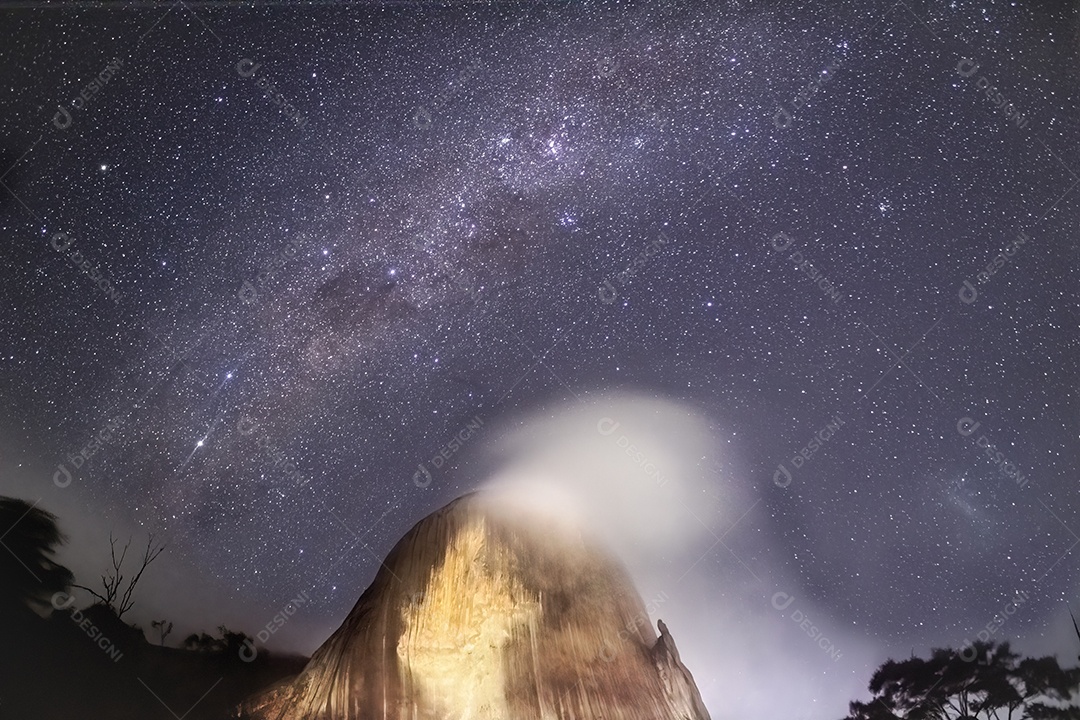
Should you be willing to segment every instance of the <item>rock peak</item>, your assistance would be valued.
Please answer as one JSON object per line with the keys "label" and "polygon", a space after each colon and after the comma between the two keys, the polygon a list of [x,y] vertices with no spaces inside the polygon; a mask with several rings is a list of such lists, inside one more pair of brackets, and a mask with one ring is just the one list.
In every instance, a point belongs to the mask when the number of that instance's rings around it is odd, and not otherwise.
{"label": "rock peak", "polygon": [[561,521],[494,504],[482,495],[472,494],[459,498],[418,523],[397,544],[339,629],[317,650],[302,673],[259,694],[241,706],[241,716],[257,720],[649,720],[710,720],[689,671],[683,666],[666,625],[659,622],[660,638],[654,634],[644,605],[624,568]]}

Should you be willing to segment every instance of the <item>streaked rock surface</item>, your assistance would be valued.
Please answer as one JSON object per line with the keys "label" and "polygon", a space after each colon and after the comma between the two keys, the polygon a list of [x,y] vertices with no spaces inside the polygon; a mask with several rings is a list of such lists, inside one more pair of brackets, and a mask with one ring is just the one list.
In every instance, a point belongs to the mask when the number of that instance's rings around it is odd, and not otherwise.
{"label": "streaked rock surface", "polygon": [[620,563],[586,543],[580,534],[560,522],[497,506],[481,495],[463,496],[421,521],[400,540],[340,628],[316,652],[303,672],[250,699],[242,709],[243,717],[268,720],[710,720],[691,675],[680,660],[675,644],[661,621],[659,639],[649,622],[644,603]]}

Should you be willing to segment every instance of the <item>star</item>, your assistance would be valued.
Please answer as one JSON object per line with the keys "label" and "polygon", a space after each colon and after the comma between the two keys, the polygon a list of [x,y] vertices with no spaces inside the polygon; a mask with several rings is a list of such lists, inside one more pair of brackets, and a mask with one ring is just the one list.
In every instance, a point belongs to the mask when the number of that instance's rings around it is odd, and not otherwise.
{"label": "star", "polygon": [[[996,615],[1004,591],[1075,598],[1080,569],[1068,548],[1080,531],[1077,491],[1075,260],[1069,231],[1080,223],[1080,127],[1075,120],[1075,17],[1062,7],[1031,15],[956,2],[944,8],[869,4],[632,4],[599,2],[385,4],[376,12],[201,5],[156,16],[11,13],[0,209],[5,275],[0,331],[6,493],[42,500],[71,535],[150,528],[167,535],[200,598],[168,585],[181,569],[148,575],[133,621],[171,618],[195,631],[245,617],[257,633],[260,613],[301,586],[324,599],[279,636],[283,650],[310,653],[343,618],[396,542],[419,519],[497,473],[501,446],[535,412],[568,426],[558,408],[624,391],[651,403],[678,402],[707,418],[702,450],[681,424],[644,419],[637,438],[627,417],[610,438],[587,427],[566,451],[542,428],[529,436],[573,470],[623,482],[595,493],[612,517],[633,505],[630,480],[608,456],[657,468],[686,509],[661,518],[655,502],[640,513],[641,544],[625,550],[643,587],[671,596],[663,612],[695,677],[721,678],[702,694],[713,715],[843,717],[879,662],[921,648],[959,645]],[[1034,601],[1007,627],[1018,645],[1061,654],[1060,610]],[[710,543],[648,565],[643,558],[661,537],[704,526],[716,532]],[[789,617],[796,606],[844,653],[836,664]],[[746,663],[746,648],[783,661],[786,693],[768,695],[774,663]],[[432,464],[476,416],[484,423],[444,467]],[[71,551],[77,581],[98,578],[100,557]],[[710,492],[677,493],[682,475],[707,472]],[[769,615],[775,592],[798,598],[787,614]],[[412,481],[421,462],[434,474],[424,489]],[[354,547],[329,507],[365,540]],[[61,464],[73,477],[67,491],[51,480]],[[705,499],[723,498],[723,511],[704,518]],[[1002,471],[1006,463],[1031,481],[1023,489]],[[687,453],[650,450],[668,436]],[[100,54],[106,37],[121,63]]]}

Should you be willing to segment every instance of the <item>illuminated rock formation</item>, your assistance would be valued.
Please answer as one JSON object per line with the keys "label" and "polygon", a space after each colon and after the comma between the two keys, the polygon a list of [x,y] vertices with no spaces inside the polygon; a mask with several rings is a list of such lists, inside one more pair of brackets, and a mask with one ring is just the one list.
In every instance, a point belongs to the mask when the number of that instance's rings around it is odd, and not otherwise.
{"label": "illuminated rock formation", "polygon": [[696,687],[662,621],[659,640],[653,630],[644,605],[623,568],[561,523],[497,507],[477,494],[458,499],[420,522],[396,545],[341,627],[318,649],[303,672],[247,701],[242,709],[243,717],[265,720],[710,720]]}

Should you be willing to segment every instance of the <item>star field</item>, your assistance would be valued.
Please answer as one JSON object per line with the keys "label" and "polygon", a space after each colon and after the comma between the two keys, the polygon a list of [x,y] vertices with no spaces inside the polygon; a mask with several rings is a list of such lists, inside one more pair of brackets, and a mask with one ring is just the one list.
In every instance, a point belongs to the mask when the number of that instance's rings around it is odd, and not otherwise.
{"label": "star field", "polygon": [[[812,602],[824,625],[873,649],[840,661],[814,699],[813,717],[837,717],[880,659],[912,647],[964,642],[1020,589],[1033,599],[1007,630],[1049,652],[1058,650],[1062,601],[1077,598],[1079,525],[1077,419],[1080,124],[1076,121],[1079,20],[1075,6],[1011,3],[581,3],[550,0],[531,3],[177,4],[4,8],[0,66],[0,233],[3,237],[0,385],[3,471],[24,497],[76,496],[87,518],[167,533],[171,551],[242,608],[308,590],[328,632],[345,616],[391,546],[419,518],[483,481],[476,449],[522,413],[625,389],[684,402],[714,418],[722,483],[750,498],[724,543],[693,566],[694,574],[767,612],[778,587]],[[477,416],[484,427],[421,487],[413,474]],[[52,473],[112,422],[119,429],[59,489]],[[720,623],[685,641],[690,658],[725,642]],[[706,672],[699,683],[715,718],[729,680]],[[814,646],[780,617],[773,625],[792,647]],[[670,559],[676,578],[697,556]]]}

